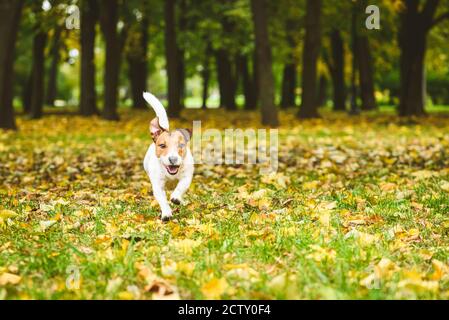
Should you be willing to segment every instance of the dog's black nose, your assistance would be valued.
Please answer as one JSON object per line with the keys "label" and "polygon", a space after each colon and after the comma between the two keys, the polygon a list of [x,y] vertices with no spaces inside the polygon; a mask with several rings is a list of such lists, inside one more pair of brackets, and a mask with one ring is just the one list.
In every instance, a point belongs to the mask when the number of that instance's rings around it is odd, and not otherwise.
{"label": "dog's black nose", "polygon": [[167,159],[169,159],[170,164],[175,165],[176,165],[177,161],[177,157],[175,156],[171,156]]}

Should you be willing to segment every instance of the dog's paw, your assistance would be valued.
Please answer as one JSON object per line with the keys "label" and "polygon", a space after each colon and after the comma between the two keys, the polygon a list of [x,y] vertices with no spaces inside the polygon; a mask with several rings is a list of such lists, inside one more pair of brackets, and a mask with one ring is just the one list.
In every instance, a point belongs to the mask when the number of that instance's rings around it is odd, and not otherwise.
{"label": "dog's paw", "polygon": [[172,215],[163,215],[162,214],[161,219],[163,222],[168,222],[172,217]]}
{"label": "dog's paw", "polygon": [[178,198],[173,197],[173,198],[170,199],[170,200],[173,204],[180,205],[182,202],[182,200]]}
{"label": "dog's paw", "polygon": [[171,219],[172,217],[172,211],[170,210],[163,210],[162,213],[161,217],[162,221],[167,221]]}

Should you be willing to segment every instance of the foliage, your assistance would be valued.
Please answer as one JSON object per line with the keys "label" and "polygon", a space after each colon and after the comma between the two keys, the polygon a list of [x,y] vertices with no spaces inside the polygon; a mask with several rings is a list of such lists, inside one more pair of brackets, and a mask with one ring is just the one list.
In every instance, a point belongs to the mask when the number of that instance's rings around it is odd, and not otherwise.
{"label": "foliage", "polygon": [[[449,175],[447,150],[449,146],[448,122],[437,114],[413,123],[403,123],[386,114],[371,114],[350,118],[325,112],[322,120],[298,122],[292,113],[281,113],[279,169],[275,175],[262,176],[256,166],[197,166],[193,184],[187,195],[187,206],[176,208],[175,220],[164,224],[160,221],[158,207],[151,194],[150,183],[142,168],[142,159],[150,141],[147,129],[150,114],[127,111],[119,123],[77,117],[51,116],[32,122],[19,118],[20,132],[0,132],[0,298],[70,299],[75,298],[153,299],[170,298],[250,298],[254,299],[297,298],[322,299],[449,298],[448,233]],[[224,115],[222,110],[205,112],[189,110],[183,113],[184,121],[172,123],[172,127],[184,127],[193,119],[203,119],[203,128],[257,127],[256,113],[238,112]],[[80,272],[80,288],[69,290],[66,285],[74,268]]]}

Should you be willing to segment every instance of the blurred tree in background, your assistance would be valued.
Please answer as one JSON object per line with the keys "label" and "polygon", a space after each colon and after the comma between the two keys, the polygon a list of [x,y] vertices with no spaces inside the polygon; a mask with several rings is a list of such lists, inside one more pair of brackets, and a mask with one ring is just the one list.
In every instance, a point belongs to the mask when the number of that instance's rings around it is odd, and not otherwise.
{"label": "blurred tree in background", "polygon": [[[419,116],[425,114],[426,106],[432,104],[449,104],[449,33],[449,0],[361,0],[281,1],[221,0],[128,0],[68,0],[16,1],[0,0],[0,127],[15,129],[14,110],[35,119],[60,108],[86,116],[99,115],[108,120],[119,120],[119,108],[146,109],[140,92],[148,90],[166,100],[170,117],[180,117],[184,108],[224,108],[229,111],[260,109],[262,124],[278,125],[277,108],[296,108],[300,118],[320,117],[319,108],[329,107],[337,111],[346,111],[349,97],[352,106],[364,111],[375,110],[380,106],[396,107],[399,116]],[[368,30],[365,25],[367,5],[377,5],[380,11],[380,29]],[[78,9],[80,14],[80,29],[67,27],[66,21]],[[353,12],[357,17],[352,27],[350,17]]]}

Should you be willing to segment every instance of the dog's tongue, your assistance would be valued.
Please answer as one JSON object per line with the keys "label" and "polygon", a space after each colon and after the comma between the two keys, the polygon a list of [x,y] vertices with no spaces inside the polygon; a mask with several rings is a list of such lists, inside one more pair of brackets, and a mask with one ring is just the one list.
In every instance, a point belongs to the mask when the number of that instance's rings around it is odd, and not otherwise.
{"label": "dog's tongue", "polygon": [[175,174],[177,172],[178,168],[178,166],[167,166],[168,172],[171,174]]}

